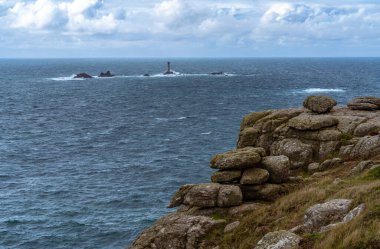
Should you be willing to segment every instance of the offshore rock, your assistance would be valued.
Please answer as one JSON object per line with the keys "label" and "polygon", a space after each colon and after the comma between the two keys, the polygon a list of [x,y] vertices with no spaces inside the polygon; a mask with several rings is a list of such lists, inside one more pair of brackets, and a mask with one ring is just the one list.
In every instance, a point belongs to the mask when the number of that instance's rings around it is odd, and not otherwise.
{"label": "offshore rock", "polygon": [[226,223],[225,220],[217,220],[204,216],[196,216],[188,215],[177,212],[165,216],[159,220],[151,227],[145,230],[137,239],[129,249],[167,249],[171,248],[180,249],[197,249],[201,239],[214,229],[222,226]]}
{"label": "offshore rock", "polygon": [[109,71],[104,72],[106,73],[101,72],[99,75],[99,77],[113,77],[114,75]]}
{"label": "offshore rock", "polygon": [[271,232],[267,234],[259,241],[257,245],[254,249],[295,249],[299,248],[299,245],[301,241],[301,237],[291,232],[283,230],[272,232]]}
{"label": "offshore rock", "polygon": [[216,155],[211,159],[211,163],[210,167],[223,170],[231,170],[251,168],[255,166],[256,164],[260,162],[262,157],[265,156],[265,151],[263,148],[245,147],[246,148],[239,149]]}
{"label": "offshore rock", "polygon": [[290,161],[290,169],[296,169],[301,167],[305,167],[311,162],[313,157],[313,153],[312,146],[304,143],[297,139],[283,139],[285,140],[277,141],[271,145],[271,155],[283,155],[288,157]]}
{"label": "offshore rock", "polygon": [[264,157],[261,164],[264,169],[268,170],[270,176],[269,178],[271,183],[282,183],[287,182],[289,177],[290,161],[288,157],[286,156],[266,156],[268,157]]}
{"label": "offshore rock", "polygon": [[73,77],[76,78],[94,78],[92,76],[86,73],[80,73],[78,74],[77,74]]}
{"label": "offshore rock", "polygon": [[365,110],[369,111],[378,110],[380,109],[380,98],[379,98],[372,96],[362,96],[364,97],[359,97],[352,100],[347,104],[348,107],[353,110]]}
{"label": "offshore rock", "polygon": [[309,96],[304,100],[303,105],[306,108],[312,111],[313,112],[320,114],[329,112],[333,107],[337,105],[337,103],[335,100],[328,96]]}
{"label": "offshore rock", "polygon": [[227,183],[238,182],[240,179],[242,175],[242,174],[241,170],[222,170],[214,173],[213,174],[211,177],[211,181],[215,183]]}
{"label": "offshore rock", "polygon": [[265,183],[269,178],[269,173],[267,170],[258,168],[249,168],[251,169],[246,169],[243,173],[242,177],[240,181],[241,184],[249,184],[256,185]]}

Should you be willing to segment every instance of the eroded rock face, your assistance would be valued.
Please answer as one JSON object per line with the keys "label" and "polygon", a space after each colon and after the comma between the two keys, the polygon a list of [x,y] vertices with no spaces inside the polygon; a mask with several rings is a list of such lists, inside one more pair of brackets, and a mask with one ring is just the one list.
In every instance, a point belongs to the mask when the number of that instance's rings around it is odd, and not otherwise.
{"label": "eroded rock face", "polygon": [[290,161],[290,169],[296,169],[301,167],[305,167],[312,161],[313,157],[313,153],[312,146],[303,143],[297,139],[283,139],[285,140],[278,141],[272,144],[271,149],[271,155],[276,155],[278,156],[283,155],[288,157]]}
{"label": "eroded rock face", "polygon": [[211,177],[211,181],[215,183],[228,183],[235,182],[239,181],[242,175],[242,171],[240,170],[232,170],[230,171],[218,171],[214,173],[213,174]]}
{"label": "eroded rock face", "polygon": [[329,112],[333,107],[337,105],[337,103],[335,100],[328,96],[308,96],[303,103],[303,106],[313,112],[320,114]]}
{"label": "eroded rock face", "polygon": [[269,173],[267,170],[258,168],[252,168],[250,169],[246,169],[243,173],[242,177],[240,181],[241,184],[251,184],[256,185],[265,183],[269,178]]}
{"label": "eroded rock face", "polygon": [[269,178],[271,183],[282,183],[287,182],[289,177],[290,161],[288,157],[286,156],[266,156],[268,157],[264,157],[261,164],[264,169],[268,170],[270,176]]}
{"label": "eroded rock face", "polygon": [[242,194],[241,190],[238,186],[230,185],[224,185],[216,183],[208,183],[204,184],[185,185],[180,188],[174,196],[170,202],[169,207],[174,207],[178,206],[182,204],[192,207],[227,207],[240,205],[242,202]]}
{"label": "eroded rock face", "polygon": [[226,185],[221,185],[218,195],[217,202],[217,206],[220,207],[226,207],[237,206],[241,204],[242,204],[243,198],[241,190],[238,186]]}
{"label": "eroded rock face", "polygon": [[255,166],[256,164],[260,162],[262,157],[265,156],[265,151],[263,148],[245,147],[246,148],[239,149],[216,155],[212,158],[210,167],[223,170],[231,170],[251,168]]}
{"label": "eroded rock face", "polygon": [[299,248],[300,240],[301,242],[301,237],[291,232],[283,230],[272,232],[271,232],[265,235],[258,243],[255,248],[256,249],[295,249]]}
{"label": "eroded rock face", "polygon": [[351,204],[352,204],[352,200],[346,199],[334,199],[321,204],[317,204],[311,207],[306,211],[304,220],[303,231],[311,233],[312,232],[319,232],[321,227],[325,226],[329,224],[334,223],[340,220],[349,212]]}
{"label": "eroded rock face", "polygon": [[87,78],[94,78],[92,76],[86,73],[79,73],[75,75],[74,78],[78,78],[78,79],[82,78],[86,79]]}
{"label": "eroded rock face", "polygon": [[217,201],[220,188],[220,184],[216,184],[213,183],[209,184],[201,184],[193,186],[186,194],[184,198],[183,204],[191,206],[204,207],[213,207],[217,206]]}
{"label": "eroded rock face", "polygon": [[380,128],[380,118],[377,118],[369,120],[367,122],[359,124],[355,130],[354,133],[355,136],[364,136],[368,135],[379,134]]}
{"label": "eroded rock face", "polygon": [[368,110],[366,111],[379,110],[380,108],[380,98],[379,98],[372,96],[365,96],[363,97],[359,97],[352,100],[347,104],[348,107],[353,110]]}
{"label": "eroded rock face", "polygon": [[129,249],[167,249],[171,248],[180,249],[197,249],[202,238],[214,229],[225,224],[225,220],[217,220],[204,216],[196,216],[186,215],[179,213],[172,213],[160,219],[151,227],[143,232],[137,239]]}
{"label": "eroded rock face", "polygon": [[380,154],[380,135],[376,135],[378,136],[366,136],[359,139],[359,140],[352,148],[349,155],[351,159],[367,159],[371,157],[372,156]]}
{"label": "eroded rock face", "polygon": [[240,187],[242,191],[243,195],[243,200],[247,201],[254,200],[261,200],[272,201],[276,199],[280,196],[285,193],[285,190],[283,186],[276,184],[270,184],[266,183],[268,184],[258,185],[241,185]]}
{"label": "eroded rock face", "polygon": [[297,130],[319,130],[323,128],[334,126],[338,124],[338,119],[332,116],[328,115],[313,115],[303,114],[305,115],[300,115],[289,120],[288,125],[288,126]]}

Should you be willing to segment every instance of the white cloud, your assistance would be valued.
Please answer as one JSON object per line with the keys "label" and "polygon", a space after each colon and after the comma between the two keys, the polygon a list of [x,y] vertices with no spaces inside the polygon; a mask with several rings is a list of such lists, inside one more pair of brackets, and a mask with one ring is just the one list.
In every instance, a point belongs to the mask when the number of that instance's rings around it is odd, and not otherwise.
{"label": "white cloud", "polygon": [[20,28],[32,38],[37,33],[34,43],[38,43],[38,34],[45,33],[45,40],[49,39],[49,34],[55,38],[60,38],[68,44],[87,46],[89,41],[104,46],[132,46],[143,47],[148,45],[156,47],[182,44],[184,52],[190,46],[227,49],[259,49],[263,47],[305,47],[312,46],[329,47],[333,42],[335,46],[372,45],[377,46],[380,36],[380,3],[373,1],[365,1],[353,0],[342,3],[324,0],[318,1],[296,1],[291,0],[279,2],[259,0],[254,1],[248,0],[235,1],[231,0],[216,1],[208,0],[197,1],[185,0],[131,0],[127,1],[119,0],[66,0],[62,1],[54,0],[0,0],[0,30],[16,37]]}

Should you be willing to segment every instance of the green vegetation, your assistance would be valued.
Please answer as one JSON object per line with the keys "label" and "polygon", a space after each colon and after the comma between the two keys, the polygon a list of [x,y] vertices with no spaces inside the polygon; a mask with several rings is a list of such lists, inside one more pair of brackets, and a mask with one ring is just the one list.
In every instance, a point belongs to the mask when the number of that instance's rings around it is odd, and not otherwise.
{"label": "green vegetation", "polygon": [[[349,168],[342,166],[338,168],[327,172],[319,178],[310,178],[301,186],[288,195],[284,196],[273,203],[269,204],[247,214],[242,217],[228,217],[224,216],[223,219],[232,220],[240,220],[241,225],[230,233],[226,234],[219,230],[209,235],[201,247],[207,249],[217,246],[221,249],[250,249],[254,248],[258,241],[268,232],[279,230],[288,230],[302,223],[305,211],[314,204],[321,203],[327,200],[339,198],[346,198],[354,200],[353,207],[363,202],[366,206],[365,211],[351,222],[339,226],[328,232],[323,233],[303,234],[303,239],[301,243],[301,248],[308,249],[327,249],[331,248],[344,249],[380,249],[380,167],[376,168],[361,176],[360,175],[352,178],[346,178],[349,174]],[[337,177],[344,178],[339,184],[333,183]]]}

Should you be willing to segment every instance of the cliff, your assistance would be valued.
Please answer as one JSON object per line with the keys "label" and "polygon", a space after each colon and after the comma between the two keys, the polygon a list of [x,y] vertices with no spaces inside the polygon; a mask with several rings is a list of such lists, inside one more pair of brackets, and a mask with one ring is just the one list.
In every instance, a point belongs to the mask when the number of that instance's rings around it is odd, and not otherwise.
{"label": "cliff", "polygon": [[236,150],[216,155],[211,159],[210,167],[217,170],[211,177],[212,183],[183,185],[175,194],[168,207],[179,207],[177,211],[158,220],[153,226],[143,232],[129,249],[177,249],[208,248],[212,249],[233,248],[254,248],[258,249],[271,248],[380,248],[380,99],[375,97],[361,97],[350,101],[346,107],[336,107],[336,101],[326,96],[310,96],[304,102],[304,108],[266,111],[251,113],[243,118]]}

